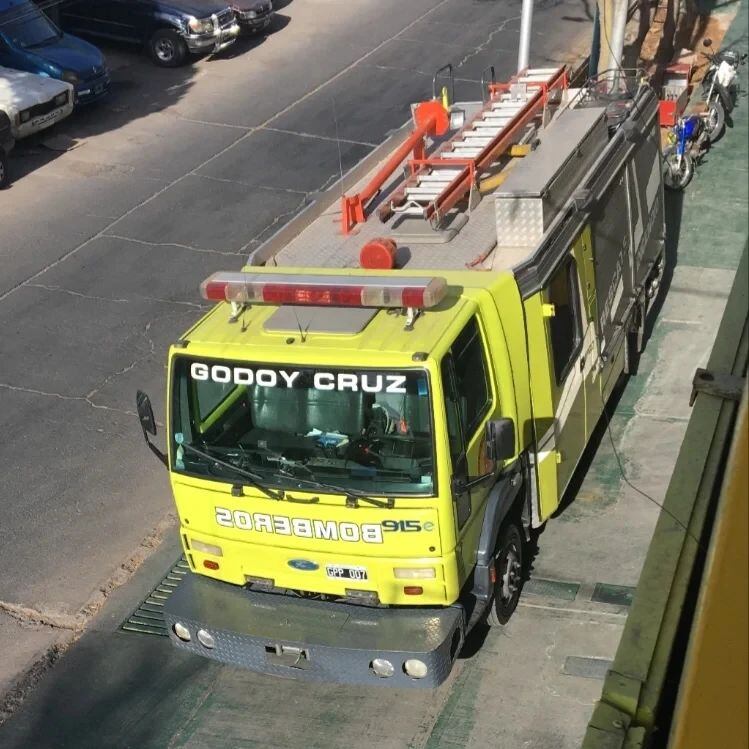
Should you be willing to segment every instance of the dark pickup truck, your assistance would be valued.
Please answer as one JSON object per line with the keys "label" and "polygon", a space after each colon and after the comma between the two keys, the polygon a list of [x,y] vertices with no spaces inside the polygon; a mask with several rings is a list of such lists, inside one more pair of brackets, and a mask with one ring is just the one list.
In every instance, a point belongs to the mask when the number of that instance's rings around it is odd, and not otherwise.
{"label": "dark pickup truck", "polygon": [[234,43],[242,27],[253,30],[261,29],[268,25],[273,12],[271,0],[218,0],[74,0],[60,4],[60,22],[63,28],[80,34],[97,36],[144,45],[155,64],[166,67],[175,67],[186,61],[188,54],[215,53]]}

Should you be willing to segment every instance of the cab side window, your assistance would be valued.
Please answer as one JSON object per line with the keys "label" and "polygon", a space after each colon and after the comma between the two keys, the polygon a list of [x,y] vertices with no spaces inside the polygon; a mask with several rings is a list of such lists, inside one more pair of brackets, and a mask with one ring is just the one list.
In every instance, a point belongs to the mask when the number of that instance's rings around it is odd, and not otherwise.
{"label": "cab side window", "polygon": [[453,374],[454,368],[451,355],[447,354],[443,360],[441,369],[442,373],[442,381],[445,398],[445,405],[450,451],[453,467],[457,468],[464,453],[464,445],[462,431],[458,396],[456,392]]}
{"label": "cab side window", "polygon": [[488,371],[484,349],[476,318],[474,316],[457,337],[451,349],[455,380],[461,424],[467,443],[476,430],[479,424],[489,411],[490,403],[488,380]]}
{"label": "cab side window", "polygon": [[557,384],[561,384],[568,372],[581,341],[581,321],[577,267],[573,257],[569,257],[556,272],[548,287],[549,302],[555,307],[555,314],[548,319],[555,376]]}

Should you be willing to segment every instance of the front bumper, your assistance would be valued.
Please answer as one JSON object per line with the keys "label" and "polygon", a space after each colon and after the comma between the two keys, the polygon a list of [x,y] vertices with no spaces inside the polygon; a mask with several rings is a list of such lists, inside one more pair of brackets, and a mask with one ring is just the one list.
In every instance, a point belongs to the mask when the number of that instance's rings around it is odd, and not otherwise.
{"label": "front bumper", "polygon": [[235,22],[230,25],[219,29],[211,34],[188,34],[184,36],[189,52],[197,54],[209,52],[214,53],[218,52],[226,48],[235,42],[240,30],[239,25]]}
{"label": "front bumper", "polygon": [[108,72],[91,79],[79,82],[75,87],[76,104],[86,104],[91,103],[100,99],[108,94],[110,89],[110,80]]}
{"label": "front bumper", "polygon": [[267,28],[271,23],[273,16],[273,11],[269,12],[261,16],[250,17],[249,11],[241,11],[237,10],[235,13],[236,20],[242,30],[257,31]]}
{"label": "front bumper", "polygon": [[54,109],[44,114],[33,117],[28,121],[15,126],[14,131],[14,135],[15,139],[22,139],[47,128],[66,117],[71,113],[73,106],[72,101],[69,103]]}
{"label": "front bumper", "polygon": [[[257,592],[189,573],[165,603],[164,612],[167,629],[173,644],[183,650],[262,673],[297,679],[341,683],[435,688],[447,678],[464,641],[464,612],[461,606],[438,608],[373,608]],[[405,673],[403,665],[407,659],[418,659],[427,666],[425,678],[413,679]],[[395,669],[391,677],[378,677],[369,666],[375,658],[388,659]],[[197,629],[207,630],[216,642],[214,648],[207,648],[197,640]],[[174,634],[174,625],[179,622],[190,630],[191,640],[185,643]]]}

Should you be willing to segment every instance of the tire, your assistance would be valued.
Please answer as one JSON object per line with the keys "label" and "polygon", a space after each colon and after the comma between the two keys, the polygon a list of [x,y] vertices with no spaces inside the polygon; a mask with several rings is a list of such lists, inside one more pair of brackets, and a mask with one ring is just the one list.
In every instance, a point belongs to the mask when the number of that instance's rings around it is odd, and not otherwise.
{"label": "tire", "polygon": [[493,626],[506,624],[516,609],[522,588],[524,568],[523,563],[524,542],[521,532],[515,521],[507,521],[500,532],[497,552],[495,560],[496,579],[494,585],[494,594],[487,616],[487,623]]}
{"label": "tire", "polygon": [[677,166],[677,156],[676,147],[673,146],[666,149],[663,155],[664,161],[664,186],[671,191],[680,191],[684,190],[691,180],[694,173],[694,161],[689,153],[684,153],[681,159],[680,165]]}
{"label": "tire", "polygon": [[161,67],[177,67],[184,63],[187,57],[188,51],[185,41],[178,33],[169,29],[160,29],[153,34],[148,43],[148,48],[152,61],[157,65]]}
{"label": "tire", "polygon": [[8,169],[7,156],[3,148],[0,147],[0,189],[5,189],[9,184],[9,176]]}
{"label": "tire", "polygon": [[716,95],[708,104],[708,112],[705,121],[705,130],[708,140],[711,144],[716,142],[723,136],[725,129],[726,111],[720,97]]}

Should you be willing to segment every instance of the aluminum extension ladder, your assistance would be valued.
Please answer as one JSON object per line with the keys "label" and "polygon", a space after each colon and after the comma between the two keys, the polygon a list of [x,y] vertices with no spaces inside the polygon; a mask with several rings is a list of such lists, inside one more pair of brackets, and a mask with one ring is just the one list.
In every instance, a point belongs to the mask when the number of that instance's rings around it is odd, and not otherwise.
{"label": "aluminum extension ladder", "polygon": [[519,124],[523,127],[543,109],[549,89],[561,83],[566,84],[563,69],[553,68],[528,69],[505,84],[490,84],[491,97],[481,111],[451,139],[442,146],[432,157],[411,162],[413,174],[389,201],[389,209],[398,214],[428,218],[433,214],[442,215],[469,191],[478,174],[507,149],[517,134]]}

